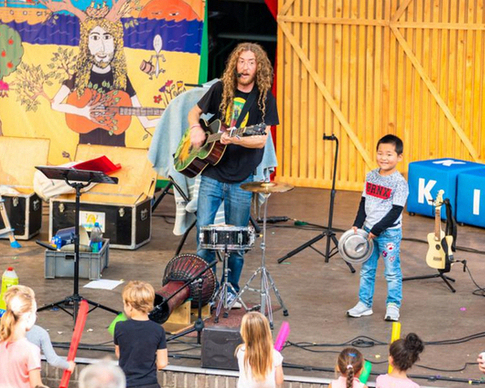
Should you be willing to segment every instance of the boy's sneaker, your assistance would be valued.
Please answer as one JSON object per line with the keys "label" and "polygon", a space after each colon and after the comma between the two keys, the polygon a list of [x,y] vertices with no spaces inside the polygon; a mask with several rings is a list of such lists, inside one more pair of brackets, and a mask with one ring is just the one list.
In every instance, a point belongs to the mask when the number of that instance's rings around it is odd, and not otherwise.
{"label": "boy's sneaker", "polygon": [[388,303],[387,306],[386,310],[385,319],[387,321],[399,321],[400,313],[399,307],[397,307],[397,305],[393,303]]}
{"label": "boy's sneaker", "polygon": [[347,311],[347,315],[351,317],[358,318],[364,316],[368,316],[373,314],[372,308],[367,307],[365,304],[360,301],[352,308]]}
{"label": "boy's sneaker", "polygon": [[[228,306],[231,306],[231,304],[236,298],[236,294],[235,296],[232,292],[228,292],[227,296],[227,300]],[[231,308],[234,309],[239,309],[243,306],[242,305],[239,301],[235,301]]]}

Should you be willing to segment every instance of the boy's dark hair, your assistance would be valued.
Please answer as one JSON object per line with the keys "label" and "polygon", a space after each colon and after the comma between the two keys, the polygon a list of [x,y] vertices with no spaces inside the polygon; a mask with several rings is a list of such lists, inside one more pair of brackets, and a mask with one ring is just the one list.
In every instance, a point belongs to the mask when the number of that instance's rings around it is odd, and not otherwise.
{"label": "boy's dark hair", "polygon": [[393,365],[401,371],[405,371],[411,368],[414,363],[419,360],[419,355],[424,349],[424,344],[422,340],[414,333],[409,333],[405,339],[400,339],[393,342],[390,346],[390,354],[393,359]]}
{"label": "boy's dark hair", "polygon": [[377,143],[376,149],[378,149],[380,144],[393,144],[395,148],[396,153],[400,156],[403,152],[403,144],[402,140],[398,137],[394,135],[390,134],[383,136]]}

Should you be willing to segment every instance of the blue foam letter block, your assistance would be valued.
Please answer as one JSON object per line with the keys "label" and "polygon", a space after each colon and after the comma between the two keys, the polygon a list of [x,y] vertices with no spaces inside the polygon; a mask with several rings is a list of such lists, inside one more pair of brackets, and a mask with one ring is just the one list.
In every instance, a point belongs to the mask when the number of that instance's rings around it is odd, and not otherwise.
{"label": "blue foam letter block", "polygon": [[483,168],[461,173],[458,177],[458,188],[456,214],[456,218],[458,222],[476,226],[485,227],[485,167]]}
{"label": "blue foam letter block", "polygon": [[[407,205],[408,212],[420,214],[428,216],[434,216],[434,206],[432,206],[432,202],[436,197],[439,190],[444,190],[443,199],[448,198],[452,206],[455,217],[456,214],[457,178],[460,173],[478,169],[483,169],[483,164],[448,158],[423,161],[419,161],[410,163],[408,172],[409,194]],[[442,219],[446,219],[446,211],[441,211]]]}

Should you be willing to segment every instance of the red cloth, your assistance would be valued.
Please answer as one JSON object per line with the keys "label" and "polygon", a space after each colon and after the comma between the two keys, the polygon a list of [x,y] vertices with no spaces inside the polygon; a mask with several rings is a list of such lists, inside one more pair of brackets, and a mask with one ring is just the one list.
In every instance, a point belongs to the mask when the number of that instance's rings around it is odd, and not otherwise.
{"label": "red cloth", "polygon": [[277,0],[265,0],[265,2],[270,11],[275,19],[276,19],[277,16],[278,4]]}

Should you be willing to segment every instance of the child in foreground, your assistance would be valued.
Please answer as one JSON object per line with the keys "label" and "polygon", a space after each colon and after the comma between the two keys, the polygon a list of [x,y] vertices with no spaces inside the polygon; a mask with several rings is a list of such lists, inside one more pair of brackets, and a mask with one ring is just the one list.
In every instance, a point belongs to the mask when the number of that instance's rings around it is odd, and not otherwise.
{"label": "child in foreground", "polygon": [[155,294],[153,287],[147,283],[139,281],[131,281],[125,287],[122,294],[125,315],[130,319],[118,322],[115,327],[114,339],[116,355],[119,359],[119,364],[126,376],[126,386],[141,388],[160,388],[157,378],[157,370],[163,369],[168,363],[168,357],[165,334],[163,327],[149,319],[148,314],[153,309]]}
{"label": "child in foreground", "polygon": [[336,368],[336,372],[340,375],[337,380],[334,380],[330,383],[329,388],[367,388],[365,384],[361,383],[358,378],[363,369],[365,360],[362,354],[356,348],[345,348],[338,356]]}
{"label": "child in foreground", "polygon": [[33,290],[25,286],[18,285],[10,287],[3,296],[6,303],[6,311],[1,318],[0,327],[0,387],[29,388],[39,386],[43,386],[41,378],[41,360],[39,347],[29,342],[26,337],[26,333],[34,326],[36,319],[36,313],[37,307]]}
{"label": "child in foreground", "polygon": [[393,342],[390,346],[389,364],[393,367],[392,373],[378,376],[376,380],[376,388],[419,388],[419,385],[408,378],[406,373],[419,358],[419,354],[424,350],[424,342],[414,333],[409,333],[405,339],[400,339]]}
{"label": "child in foreground", "polygon": [[270,327],[267,318],[262,314],[258,312],[249,312],[242,317],[241,328],[240,332],[243,340],[243,344],[239,345],[236,351],[240,373],[237,388],[273,388],[282,386],[284,379],[282,364],[283,358],[279,352],[274,349]]}
{"label": "child in foreground", "polygon": [[47,362],[52,366],[58,368],[68,370],[73,374],[76,364],[72,361],[68,361],[63,358],[58,356],[54,349],[48,332],[43,328],[35,324],[26,334],[26,338],[33,344],[38,346],[41,350],[45,357]]}

